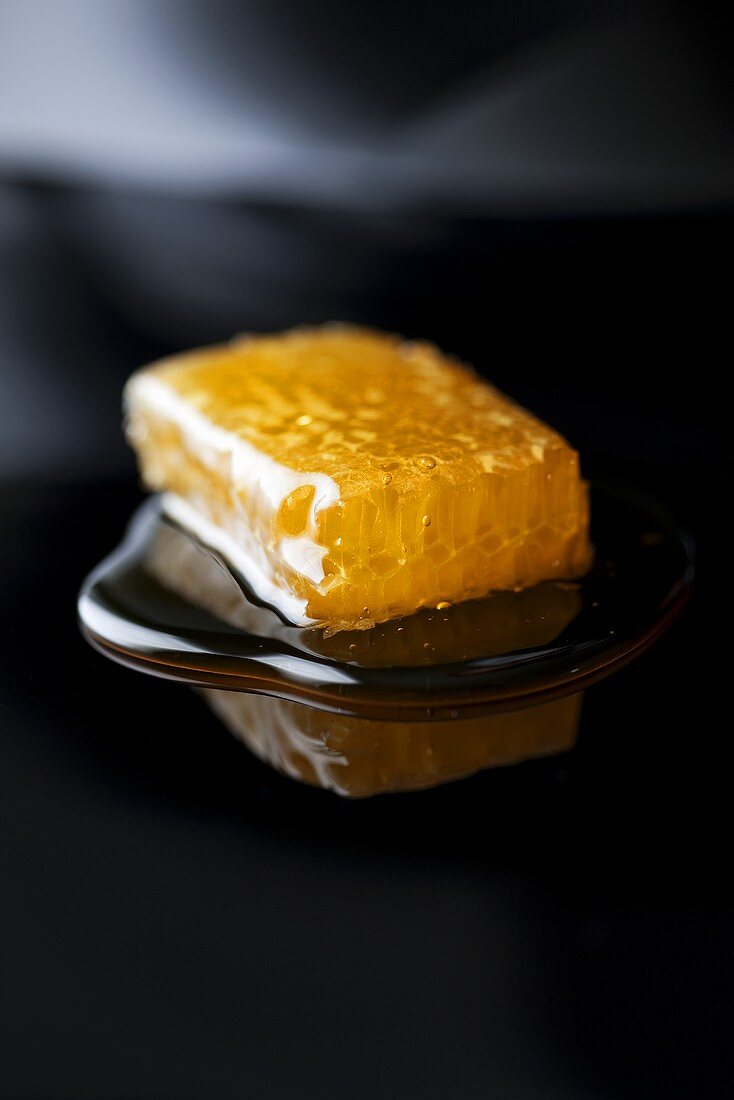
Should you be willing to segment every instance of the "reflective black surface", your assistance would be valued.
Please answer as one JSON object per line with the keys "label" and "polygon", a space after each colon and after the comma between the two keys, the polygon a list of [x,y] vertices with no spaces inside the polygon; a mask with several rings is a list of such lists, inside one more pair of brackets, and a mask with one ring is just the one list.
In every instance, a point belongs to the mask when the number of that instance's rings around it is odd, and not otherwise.
{"label": "reflective black surface", "polygon": [[[440,610],[428,609],[410,617],[381,624],[367,632],[344,632],[331,637],[285,624],[275,613],[258,605],[217,555],[200,547],[198,553],[176,543],[189,538],[161,517],[157,500],[148,501],[136,516],[123,543],[84,583],[79,603],[80,619],[88,637],[110,657],[144,671],[203,686],[260,692],[359,717],[442,720],[515,707],[581,690],[642,652],[672,621],[687,600],[693,578],[693,542],[658,508],[628,490],[604,486],[592,488],[592,535],[597,553],[592,573],[574,585],[550,583],[520,593],[503,593]],[[190,576],[227,573],[233,596],[210,595],[210,604],[228,606],[229,624],[203,609],[194,585],[194,604],[177,594],[173,569]],[[194,560],[180,563],[186,553]]]}
{"label": "reflective black surface", "polygon": [[708,568],[684,617],[643,657],[587,692],[578,746],[572,752],[418,793],[351,802],[280,777],[244,750],[190,690],[122,669],[93,651],[78,634],[74,607],[80,579],[112,546],[140,496],[131,483],[6,487],[0,494],[0,607],[6,644],[0,673],[1,957],[4,1022],[0,1093],[10,1097],[239,1098],[244,1095],[358,1097],[410,1095],[514,1098],[727,1097],[730,1093],[733,959],[730,890],[731,773],[727,766],[728,659],[711,641],[726,610],[710,526],[711,498],[694,514]]}
{"label": "reflective black surface", "polygon": [[[730,617],[731,406],[721,398],[722,350],[730,346],[731,291],[725,265],[734,237],[731,179],[731,38],[718,5],[579,3],[491,5],[266,5],[183,2],[174,5],[0,4],[0,48],[8,57],[0,113],[35,160],[24,167],[0,141],[0,468],[0,518],[0,1094],[13,1100],[235,1100],[251,1097],[585,1100],[731,1098],[733,1075],[734,907],[731,902]],[[644,656],[588,691],[575,751],[416,794],[350,802],[281,778],[238,745],[192,691],[115,666],[80,637],[74,608],[81,580],[117,542],[139,496],[119,425],[119,392],[130,371],[160,355],[252,330],[339,318],[436,340],[568,436],[585,458],[670,502],[694,530],[700,551],[697,587],[683,617]],[[217,139],[207,121],[218,110],[228,129],[249,112],[251,86],[273,91],[295,122],[347,118],[346,147],[369,125],[389,158],[438,114],[446,140],[485,157],[516,214],[484,186],[469,209],[436,210],[372,193],[369,178],[308,157],[314,127],[295,135],[309,170],[287,173],[292,202],[234,180],[226,196],[186,133]],[[65,141],[72,132],[110,172],[95,185]],[[168,188],[156,185],[175,146],[202,186],[185,194],[177,161]],[[243,169],[262,170],[235,130],[231,149]],[[329,201],[312,203],[314,173],[330,177]],[[133,151],[144,151],[152,173],[135,174]],[[699,200],[670,205],[695,179]],[[42,168],[63,157],[63,176]]]}

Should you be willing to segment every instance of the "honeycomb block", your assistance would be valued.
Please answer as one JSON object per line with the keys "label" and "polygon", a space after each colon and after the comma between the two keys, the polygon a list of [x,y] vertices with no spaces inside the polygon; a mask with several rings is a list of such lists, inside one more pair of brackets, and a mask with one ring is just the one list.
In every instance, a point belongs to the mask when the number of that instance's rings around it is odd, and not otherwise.
{"label": "honeycomb block", "polygon": [[524,588],[548,579],[572,579],[587,570],[590,559],[587,486],[580,476],[578,455],[557,433],[460,364],[430,345],[358,328],[332,325],[271,336],[239,338],[224,346],[193,351],[155,364],[133,376],[126,387],[127,434],[138,455],[143,479],[153,490],[164,490],[166,511],[228,559],[260,597],[298,625],[325,625],[329,631],[366,628],[427,606],[439,606],[481,596],[495,590]]}

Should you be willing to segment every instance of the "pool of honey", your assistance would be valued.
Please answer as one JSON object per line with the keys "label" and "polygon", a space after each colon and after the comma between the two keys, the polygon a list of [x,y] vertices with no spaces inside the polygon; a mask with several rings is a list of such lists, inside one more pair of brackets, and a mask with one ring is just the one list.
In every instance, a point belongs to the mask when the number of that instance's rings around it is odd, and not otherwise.
{"label": "pool of honey", "polygon": [[590,575],[578,584],[549,583],[519,592],[500,592],[485,599],[430,609],[368,629],[331,634],[292,626],[254,598],[238,575],[215,553],[164,517],[154,499],[139,511],[123,543],[86,581],[78,602],[82,626],[89,640],[107,655],[134,668],[195,686],[229,729],[263,760],[295,779],[353,797],[428,787],[479,771],[571,749],[577,736],[583,689],[643,651],[676,618],[691,590],[694,551],[688,538],[662,516],[625,498],[597,494],[597,561]]}

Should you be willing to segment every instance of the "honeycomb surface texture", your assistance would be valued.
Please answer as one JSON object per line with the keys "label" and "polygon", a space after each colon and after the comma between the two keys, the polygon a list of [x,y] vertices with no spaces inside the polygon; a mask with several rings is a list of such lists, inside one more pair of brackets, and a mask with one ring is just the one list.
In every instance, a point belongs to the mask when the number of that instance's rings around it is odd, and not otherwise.
{"label": "honeycomb surface texture", "polygon": [[588,494],[576,453],[561,436],[465,367],[428,344],[345,326],[328,326],[271,336],[244,338],[163,361],[134,375],[126,387],[127,429],[148,487],[174,493],[243,552],[236,562],[257,592],[259,579],[281,593],[294,621],[323,623],[331,630],[362,628],[427,607],[476,598],[494,590],[525,588],[548,579],[573,579],[589,565]]}

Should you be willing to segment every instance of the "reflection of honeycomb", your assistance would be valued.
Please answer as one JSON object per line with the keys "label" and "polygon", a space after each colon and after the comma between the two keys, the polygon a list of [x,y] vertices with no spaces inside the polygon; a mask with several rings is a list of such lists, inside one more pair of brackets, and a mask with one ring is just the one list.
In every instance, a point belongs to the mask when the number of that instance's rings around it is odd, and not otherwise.
{"label": "reflection of honeycomb", "polygon": [[569,750],[575,744],[582,696],[576,695],[513,712],[446,722],[382,722],[326,713],[286,700],[207,688],[203,694],[218,716],[254,753],[285,774],[306,783],[331,789],[346,797],[363,797],[388,792],[429,787],[482,770]]}
{"label": "reflection of honeycomb", "polygon": [[589,562],[587,487],[580,477],[577,455],[560,436],[462,366],[427,345],[350,327],[330,326],[248,339],[175,357],[136,375],[127,386],[128,434],[139,455],[144,479],[152,488],[172,490],[229,537],[256,590],[259,579],[284,595],[295,619],[324,621],[333,629],[368,626],[428,606],[484,595],[490,590],[529,586],[548,578],[570,578],[584,572]]}

